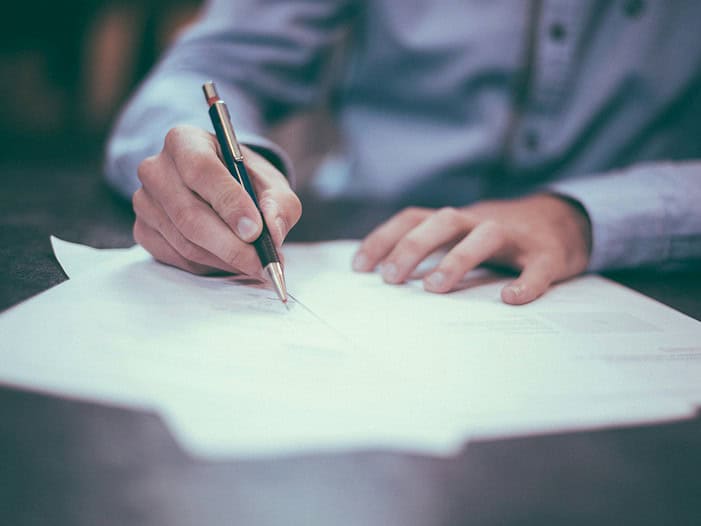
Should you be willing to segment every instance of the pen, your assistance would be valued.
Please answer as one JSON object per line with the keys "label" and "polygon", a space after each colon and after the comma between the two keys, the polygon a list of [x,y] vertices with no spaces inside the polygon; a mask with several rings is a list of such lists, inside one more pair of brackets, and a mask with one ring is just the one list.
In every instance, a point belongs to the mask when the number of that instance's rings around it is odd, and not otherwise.
{"label": "pen", "polygon": [[283,270],[280,260],[264,218],[254,189],[247,172],[242,152],[236,137],[227,106],[219,97],[213,82],[207,81],[202,87],[209,109],[209,115],[213,124],[226,166],[231,174],[242,186],[251,198],[261,214],[263,225],[261,234],[253,243],[261,263],[271,282],[277,294],[283,303],[287,303],[287,293]]}

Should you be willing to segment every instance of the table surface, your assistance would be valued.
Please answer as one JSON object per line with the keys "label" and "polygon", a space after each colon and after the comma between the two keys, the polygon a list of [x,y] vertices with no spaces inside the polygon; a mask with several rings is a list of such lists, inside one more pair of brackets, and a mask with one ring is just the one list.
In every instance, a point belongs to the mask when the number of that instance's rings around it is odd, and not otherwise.
{"label": "table surface", "polygon": [[[701,524],[701,417],[665,424],[470,442],[453,458],[436,458],[389,451],[350,451],[344,454],[312,454],[254,461],[234,459],[215,463],[193,459],[179,448],[158,415],[32,393],[0,385],[0,524],[25,525],[187,525],[244,524],[267,525],[327,525],[580,524]],[[59,166],[48,163],[27,163],[0,167],[0,311],[67,279],[51,253],[49,234],[99,247],[131,246],[131,206],[110,193],[100,180],[98,163],[85,162]],[[615,272],[608,276],[701,320],[701,273],[701,269],[663,276],[652,271]],[[357,235],[382,218],[383,212],[318,206],[306,208],[303,220],[293,239],[304,240]],[[327,217],[340,214],[346,221],[330,232]]]}

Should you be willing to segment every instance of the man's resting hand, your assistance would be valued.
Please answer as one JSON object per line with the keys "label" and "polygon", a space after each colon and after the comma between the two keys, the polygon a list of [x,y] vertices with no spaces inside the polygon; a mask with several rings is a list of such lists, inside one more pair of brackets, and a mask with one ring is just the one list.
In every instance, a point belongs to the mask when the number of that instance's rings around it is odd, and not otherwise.
{"label": "man's resting hand", "polygon": [[429,292],[444,293],[455,289],[465,274],[480,264],[487,262],[520,270],[520,276],[503,288],[501,296],[504,302],[511,304],[525,304],[541,296],[551,284],[582,273],[587,268],[591,244],[591,227],[586,213],[577,205],[563,198],[546,193],[521,199],[506,201],[486,201],[464,208],[445,208],[441,209],[409,208],[397,214],[366,237],[354,259],[353,266],[356,271],[371,271],[379,264],[383,278],[387,283],[398,284],[404,282],[421,261],[433,252],[446,247],[450,249],[435,269],[424,278],[424,288]]}

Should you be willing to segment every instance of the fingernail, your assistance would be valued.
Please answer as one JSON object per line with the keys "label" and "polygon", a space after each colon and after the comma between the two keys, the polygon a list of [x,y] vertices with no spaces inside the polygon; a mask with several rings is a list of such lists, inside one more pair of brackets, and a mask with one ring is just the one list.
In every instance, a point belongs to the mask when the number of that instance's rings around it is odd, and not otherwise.
{"label": "fingernail", "polygon": [[398,274],[398,270],[397,266],[393,263],[387,263],[382,265],[381,270],[382,275],[385,281],[392,282],[396,281]]}
{"label": "fingernail", "polygon": [[352,266],[353,270],[358,271],[365,271],[367,267],[368,261],[367,257],[364,253],[358,252],[354,257],[352,262]]}
{"label": "fingernail", "polygon": [[254,221],[247,217],[243,217],[238,220],[237,226],[237,235],[243,240],[251,240],[255,235],[257,231],[257,226]]}
{"label": "fingernail", "polygon": [[436,272],[429,275],[426,279],[426,283],[430,289],[436,290],[442,288],[443,284],[445,283],[446,279],[445,275],[441,272]]}
{"label": "fingernail", "polygon": [[506,288],[506,289],[509,293],[513,295],[514,298],[517,298],[523,293],[524,289],[523,285],[511,285]]}

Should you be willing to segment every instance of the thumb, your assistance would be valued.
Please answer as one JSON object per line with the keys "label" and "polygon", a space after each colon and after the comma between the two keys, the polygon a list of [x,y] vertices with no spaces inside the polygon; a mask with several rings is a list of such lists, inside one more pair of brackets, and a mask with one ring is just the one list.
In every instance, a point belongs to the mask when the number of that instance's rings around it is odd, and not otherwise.
{"label": "thumb", "polygon": [[501,298],[505,303],[513,305],[520,305],[528,303],[538,298],[546,292],[554,280],[554,271],[553,266],[549,258],[541,258],[528,263],[523,269],[519,277],[515,280],[508,284],[502,289]]}

